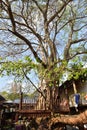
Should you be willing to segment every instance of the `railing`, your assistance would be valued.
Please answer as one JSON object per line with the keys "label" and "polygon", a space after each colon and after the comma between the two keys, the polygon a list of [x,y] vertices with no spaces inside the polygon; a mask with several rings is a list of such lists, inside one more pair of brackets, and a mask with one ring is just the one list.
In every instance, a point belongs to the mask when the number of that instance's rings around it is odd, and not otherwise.
{"label": "railing", "polygon": [[50,117],[51,115],[51,111],[47,110],[19,110],[21,111],[17,111],[16,114],[15,120],[17,121],[20,116],[23,117],[35,118],[38,117]]}

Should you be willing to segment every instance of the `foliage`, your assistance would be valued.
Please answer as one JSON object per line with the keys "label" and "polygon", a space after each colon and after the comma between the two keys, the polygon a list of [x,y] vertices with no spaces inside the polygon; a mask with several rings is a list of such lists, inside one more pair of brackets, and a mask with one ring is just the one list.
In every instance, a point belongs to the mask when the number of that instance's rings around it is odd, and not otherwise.
{"label": "foliage", "polygon": [[23,71],[26,71],[26,74],[30,72],[32,68],[33,70],[35,68],[35,64],[33,63],[32,62],[29,57],[26,56],[25,59],[16,61],[7,61],[3,62],[3,64],[0,69],[1,75],[1,76],[5,75],[9,75],[7,76],[11,75],[15,76],[17,79],[19,77],[20,80],[24,79],[24,75]]}
{"label": "foliage", "polygon": [[[11,75],[9,74],[16,76],[20,78],[21,76],[21,80],[25,77],[30,78],[26,77],[30,74],[30,72],[33,68],[37,74],[40,80],[46,79],[45,80],[50,83],[49,84],[48,86],[53,86],[57,80],[59,84],[59,82],[63,75],[67,70],[71,73],[70,78],[72,77],[76,79],[83,73],[79,65],[73,64],[76,62],[72,59],[78,58],[76,59],[80,58],[80,62],[83,62],[83,59],[85,59],[87,52],[87,40],[86,36],[87,20],[87,3],[85,0],[81,1],[81,0],[77,1],[69,0],[65,1],[61,0],[56,0],[52,1],[48,0],[44,2],[41,3],[41,2],[37,0],[21,1],[15,1],[5,0],[7,1],[2,0],[1,5],[2,3],[2,6],[0,14],[0,30],[2,37],[0,37],[0,45],[1,53],[0,51],[1,61],[1,67],[0,71],[2,75]],[[73,66],[71,68],[67,68],[72,64]],[[24,59],[25,55],[27,57]],[[80,74],[79,70],[81,70]]]}
{"label": "foliage", "polygon": [[87,80],[87,66],[85,69],[82,63],[80,61],[77,65],[77,63],[72,64],[70,71],[71,69],[71,71],[68,77],[70,78],[68,79],[75,79],[76,80],[81,79],[83,81]]}
{"label": "foliage", "polygon": [[[15,101],[13,100],[17,99],[20,99],[20,93],[16,93],[4,91],[0,93],[2,96],[3,94],[3,97],[7,100]],[[23,93],[23,97],[29,96],[27,92],[27,94]]]}
{"label": "foliage", "polygon": [[19,93],[8,93],[8,95],[7,99],[10,100],[14,101],[16,99],[20,99],[20,97]]}
{"label": "foliage", "polygon": [[4,98],[7,99],[8,99],[8,92],[6,91],[2,91],[4,92],[0,92],[1,96],[2,94]]}

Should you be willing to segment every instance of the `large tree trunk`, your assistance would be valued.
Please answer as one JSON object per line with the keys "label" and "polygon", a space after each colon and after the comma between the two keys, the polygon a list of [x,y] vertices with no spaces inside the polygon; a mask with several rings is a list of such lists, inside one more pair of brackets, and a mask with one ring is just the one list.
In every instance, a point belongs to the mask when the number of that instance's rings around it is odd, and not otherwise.
{"label": "large tree trunk", "polygon": [[61,115],[58,117],[54,117],[50,120],[48,124],[49,124],[49,129],[53,129],[52,128],[54,125],[57,129],[57,126],[59,126],[63,127],[65,125],[69,125],[73,126],[74,125],[78,126],[81,130],[84,130],[82,129],[83,125],[87,123],[87,110],[85,111],[84,112],[77,115],[69,115],[67,116],[63,115],[65,116]]}
{"label": "large tree trunk", "polygon": [[49,87],[48,85],[47,90],[47,99],[46,100],[48,104],[48,109],[51,109],[49,110],[54,111],[55,110],[55,106],[57,106],[57,102],[56,99],[57,101],[58,91],[58,87],[54,86],[56,85],[54,83],[52,87]]}

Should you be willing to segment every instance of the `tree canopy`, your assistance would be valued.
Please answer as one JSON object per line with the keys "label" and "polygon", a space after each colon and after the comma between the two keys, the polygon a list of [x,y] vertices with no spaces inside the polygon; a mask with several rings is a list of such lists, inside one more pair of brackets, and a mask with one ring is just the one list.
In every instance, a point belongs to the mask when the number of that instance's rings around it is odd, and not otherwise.
{"label": "tree canopy", "polygon": [[[41,80],[45,79],[47,82],[51,81],[52,83],[59,80],[59,82],[62,77],[62,76],[68,69],[71,64],[75,63],[75,59],[80,59],[80,63],[84,60],[86,63],[87,45],[87,36],[86,38],[87,30],[87,1],[83,0],[84,1],[78,0],[80,1],[68,0],[48,0],[44,1],[32,0],[1,0],[0,3],[0,35],[1,33],[0,42],[0,64],[2,67],[0,70],[1,74],[11,74],[25,76],[27,77],[30,70],[34,68],[36,71],[40,80]],[[23,60],[26,59],[23,57],[27,57],[27,60]]]}
{"label": "tree canopy", "polygon": [[[84,65],[87,61],[87,0],[0,0],[0,35],[1,33],[0,40],[0,76],[7,75],[13,75],[22,81],[25,78],[27,78],[44,98],[44,108],[52,110],[53,103],[56,94],[57,95],[54,90],[54,97],[52,97],[53,88],[58,88],[58,87],[65,73],[69,74],[69,79],[77,79],[84,76],[87,80],[87,68],[84,68]],[[79,116],[72,118],[62,118],[65,120],[60,119],[60,117],[50,121],[54,125],[59,122],[71,124],[84,123],[79,120],[85,118],[87,123],[87,117],[83,112],[83,116]],[[29,78],[29,74],[35,70],[35,76],[32,77],[35,79],[36,74],[41,82],[41,87],[47,86],[48,90],[42,92],[40,88],[38,89],[31,79]],[[71,123],[73,118],[74,123]],[[13,95],[8,95],[11,96]]]}

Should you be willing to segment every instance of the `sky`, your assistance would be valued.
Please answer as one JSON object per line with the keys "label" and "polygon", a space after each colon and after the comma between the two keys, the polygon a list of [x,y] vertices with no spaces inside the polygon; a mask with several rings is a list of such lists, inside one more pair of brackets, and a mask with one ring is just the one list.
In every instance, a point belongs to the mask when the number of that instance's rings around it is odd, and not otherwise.
{"label": "sky", "polygon": [[12,77],[4,76],[5,77],[0,77],[0,92],[8,90],[7,89],[8,84],[12,82],[12,80],[13,82]]}
{"label": "sky", "polygon": [[[5,76],[1,78],[0,76],[0,92],[5,91],[8,89],[8,84],[12,83],[13,81],[13,80],[12,76]],[[34,72],[31,78],[33,79],[34,83],[36,82],[34,80],[36,79],[37,80],[35,75]],[[85,63],[84,68],[87,68],[87,63]]]}
{"label": "sky", "polygon": [[[2,76],[4,77],[0,77],[0,92],[4,91],[8,91],[8,85],[12,83],[13,81],[14,83],[14,77],[10,76]],[[39,79],[38,78],[34,72],[32,70],[32,72],[29,76],[29,78],[32,80],[30,81],[34,81],[33,82],[37,87],[38,85]],[[24,83],[21,84],[24,86]],[[32,88],[32,90],[33,90],[33,89]]]}

